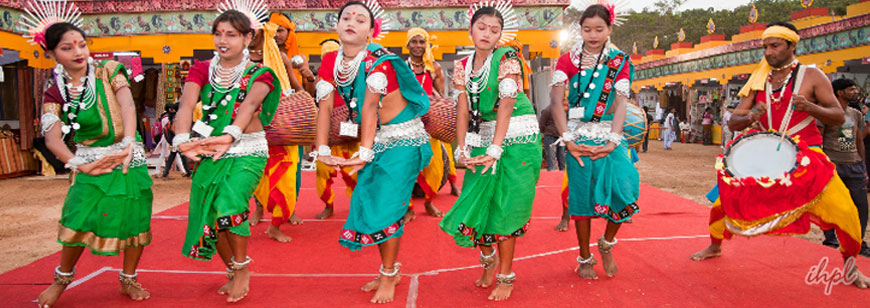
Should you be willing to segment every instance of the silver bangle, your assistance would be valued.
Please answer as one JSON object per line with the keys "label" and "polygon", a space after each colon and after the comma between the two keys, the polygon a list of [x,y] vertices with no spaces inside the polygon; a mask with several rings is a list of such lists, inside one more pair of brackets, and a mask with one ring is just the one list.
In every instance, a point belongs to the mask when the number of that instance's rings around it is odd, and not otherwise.
{"label": "silver bangle", "polygon": [[228,125],[223,128],[222,133],[230,135],[233,139],[234,143],[238,142],[241,138],[242,134],[242,132],[241,128],[235,125]]}
{"label": "silver bangle", "polygon": [[176,134],[173,139],[172,142],[172,146],[177,147],[182,144],[190,141],[190,133],[182,133],[180,134]]}
{"label": "silver bangle", "polygon": [[316,151],[309,152],[309,156],[313,161],[317,162],[319,157],[327,157],[331,156],[331,150],[329,146],[327,145],[319,145]]}
{"label": "silver bangle", "polygon": [[81,165],[86,164],[87,162],[84,158],[80,157],[74,157],[70,159],[69,159],[65,165],[64,166],[64,167],[73,171],[77,171],[77,167]]}
{"label": "silver bangle", "polygon": [[122,148],[125,148],[136,141],[134,137],[126,136],[127,137],[123,137],[120,143]]}
{"label": "silver bangle", "polygon": [[495,144],[491,144],[487,147],[486,154],[487,155],[495,159],[495,160],[499,160],[501,157],[503,153],[503,148],[500,146]]}
{"label": "silver bangle", "polygon": [[561,140],[563,143],[568,142],[572,142],[576,140],[577,136],[573,133],[569,131],[566,131],[561,134]]}
{"label": "silver bangle", "polygon": [[454,159],[459,160],[462,156],[469,157],[469,155],[467,151],[465,146],[457,146],[457,147],[454,152]]}
{"label": "silver bangle", "polygon": [[375,153],[372,149],[361,146],[360,146],[358,152],[353,156],[357,157],[366,162],[372,162],[374,159]]}

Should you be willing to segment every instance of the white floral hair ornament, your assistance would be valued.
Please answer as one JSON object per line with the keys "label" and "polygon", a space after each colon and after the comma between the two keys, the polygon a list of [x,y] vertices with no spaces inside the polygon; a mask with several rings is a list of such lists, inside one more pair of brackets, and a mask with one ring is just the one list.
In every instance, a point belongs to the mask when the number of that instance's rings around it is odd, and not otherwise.
{"label": "white floral hair ornament", "polygon": [[514,10],[510,0],[500,0],[498,1],[483,1],[472,4],[469,10],[468,18],[471,20],[475,12],[480,9],[486,7],[493,7],[501,14],[504,24],[501,36],[499,40],[499,44],[503,44],[515,38],[519,29],[519,20]]}
{"label": "white floral hair ornament", "polygon": [[376,41],[384,38],[385,34],[389,33],[389,30],[393,30],[392,23],[392,19],[388,17],[383,9],[377,0],[366,0],[364,4],[372,13],[372,18],[375,24],[374,31],[372,39]]}
{"label": "white floral hair ornament", "polygon": [[44,48],[46,47],[45,30],[53,24],[61,22],[68,22],[80,28],[82,27],[82,20],[80,11],[75,5],[64,0],[56,0],[52,1],[40,0],[31,0],[24,9],[26,15],[22,13],[20,24],[18,30],[24,32],[24,37],[28,39],[28,43],[35,45],[37,44]]}
{"label": "white floral hair ornament", "polygon": [[268,7],[264,0],[224,0],[217,6],[218,15],[230,10],[235,10],[240,12],[246,16],[250,20],[252,29],[262,29],[264,22],[268,20],[269,12]]}

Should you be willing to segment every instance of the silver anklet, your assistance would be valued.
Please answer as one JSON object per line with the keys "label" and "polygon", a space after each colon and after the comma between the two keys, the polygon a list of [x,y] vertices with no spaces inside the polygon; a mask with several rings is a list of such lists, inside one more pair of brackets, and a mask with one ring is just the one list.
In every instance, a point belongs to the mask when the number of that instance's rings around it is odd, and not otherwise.
{"label": "silver anklet", "polygon": [[580,264],[585,265],[593,265],[597,264],[596,260],[594,258],[594,254],[590,253],[590,257],[586,259],[582,259],[582,256],[578,256],[577,258],[577,262]]}
{"label": "silver anklet", "polygon": [[228,267],[226,267],[226,278],[229,280],[233,280],[235,273],[235,272],[232,268]]}
{"label": "silver anklet", "polygon": [[379,273],[384,276],[387,277],[394,277],[398,275],[399,271],[400,263],[394,263],[393,272],[391,273],[387,273],[383,264],[381,265],[380,266]]}
{"label": "silver anklet", "polygon": [[55,267],[55,272],[53,276],[53,280],[55,284],[66,286],[70,284],[73,281],[75,272],[75,268],[70,272],[67,273],[60,270],[60,266]]}
{"label": "silver anklet", "polygon": [[496,264],[495,256],[497,252],[494,248],[493,251],[490,255],[484,255],[482,251],[480,253],[480,262],[483,266],[485,270],[493,269]]}
{"label": "silver anklet", "polygon": [[510,286],[512,286],[516,279],[516,274],[513,272],[509,273],[511,274],[506,275],[502,274],[496,274],[497,284],[502,285],[502,284]]}
{"label": "silver anklet", "polygon": [[246,269],[249,266],[247,265],[253,261],[250,257],[246,256],[246,260],[242,262],[238,262],[234,260],[234,257],[231,257],[231,264],[232,262],[231,269],[234,271],[238,271]]}

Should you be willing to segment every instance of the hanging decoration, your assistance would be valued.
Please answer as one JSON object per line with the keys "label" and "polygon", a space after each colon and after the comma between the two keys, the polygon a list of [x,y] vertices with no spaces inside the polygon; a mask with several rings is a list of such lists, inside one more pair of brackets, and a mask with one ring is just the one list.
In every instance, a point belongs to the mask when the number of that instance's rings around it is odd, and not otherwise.
{"label": "hanging decoration", "polygon": [[680,28],[678,35],[678,38],[679,42],[683,42],[685,40],[686,36],[685,32],[683,28]]}
{"label": "hanging decoration", "polygon": [[814,1],[815,0],[802,0],[801,3],[801,4],[803,8],[807,8],[811,7]]}
{"label": "hanging decoration", "polygon": [[758,11],[754,3],[752,6],[750,10],[748,18],[750,23],[754,23],[757,21],[758,17]]}
{"label": "hanging decoration", "polygon": [[653,45],[653,49],[657,49],[657,48],[659,44],[659,40],[657,34],[654,39]]}
{"label": "hanging decoration", "polygon": [[715,24],[712,18],[711,16],[707,24],[707,31],[709,34],[713,34],[715,32],[716,28]]}

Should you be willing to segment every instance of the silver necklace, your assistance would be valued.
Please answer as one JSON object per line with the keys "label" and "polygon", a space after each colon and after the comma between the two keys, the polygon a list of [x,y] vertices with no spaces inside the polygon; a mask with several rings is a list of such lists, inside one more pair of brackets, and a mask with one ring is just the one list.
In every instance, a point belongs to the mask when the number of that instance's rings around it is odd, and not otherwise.
{"label": "silver necklace", "polygon": [[333,72],[336,84],[341,87],[347,87],[353,84],[359,72],[359,67],[366,54],[366,49],[364,48],[360,50],[357,54],[350,62],[346,62],[345,60],[343,47],[340,47],[336,56],[337,60],[333,68]]}
{"label": "silver necklace", "polygon": [[[473,53],[468,57],[468,62],[465,68],[465,82],[467,91],[472,94],[477,94],[481,93],[488,82],[492,58],[492,52],[488,55],[481,67],[477,72],[473,71],[475,53]],[[477,81],[473,81],[475,77],[480,77]]]}
{"label": "silver necklace", "polygon": [[238,83],[242,78],[250,58],[245,53],[239,64],[229,69],[223,68],[220,64],[220,57],[216,52],[209,65],[209,81],[214,91],[221,93],[226,93],[240,86]]}

